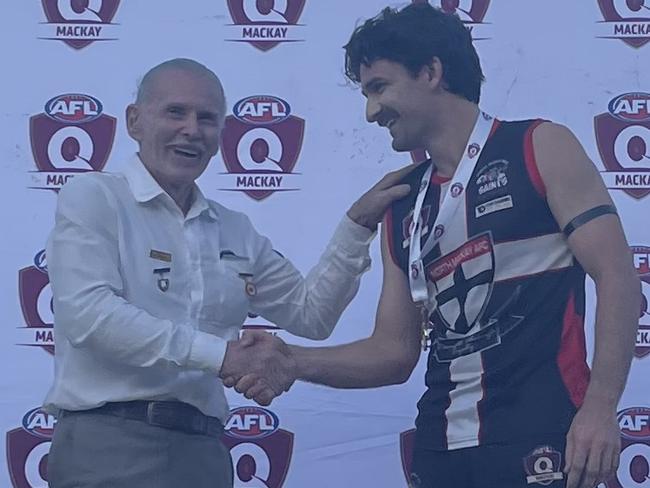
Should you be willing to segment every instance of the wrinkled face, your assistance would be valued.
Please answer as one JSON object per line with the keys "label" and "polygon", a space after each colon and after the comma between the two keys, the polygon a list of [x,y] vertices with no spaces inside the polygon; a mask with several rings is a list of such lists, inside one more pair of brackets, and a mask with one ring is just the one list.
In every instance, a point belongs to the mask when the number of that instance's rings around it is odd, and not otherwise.
{"label": "wrinkled face", "polygon": [[409,151],[424,147],[430,130],[432,82],[427,69],[423,68],[417,76],[413,76],[404,66],[399,63],[383,59],[378,59],[369,66],[362,64],[360,68],[360,80],[363,94],[367,98],[366,111],[366,117],[369,123],[375,122],[383,127],[387,127],[392,137],[392,148],[397,151]]}
{"label": "wrinkled face", "polygon": [[127,121],[129,133],[140,145],[139,155],[142,161],[162,187],[190,185],[202,174],[211,158],[218,152],[225,103],[221,86],[216,80],[204,74],[182,69],[169,68],[157,74],[151,82],[150,89],[142,102],[129,106],[127,110]]}

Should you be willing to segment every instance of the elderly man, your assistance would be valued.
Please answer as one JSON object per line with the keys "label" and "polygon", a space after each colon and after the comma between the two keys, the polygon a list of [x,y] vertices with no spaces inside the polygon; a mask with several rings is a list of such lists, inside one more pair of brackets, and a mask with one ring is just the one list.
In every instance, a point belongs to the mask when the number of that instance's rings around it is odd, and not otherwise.
{"label": "elderly man", "polygon": [[175,59],[156,66],[143,77],[135,102],[126,109],[127,130],[140,149],[121,174],[94,173],[76,177],[60,192],[55,223],[47,248],[49,272],[54,296],[56,353],[54,382],[44,404],[59,416],[49,458],[48,474],[51,487],[232,487],[232,468],[228,450],[221,443],[222,424],[229,412],[220,377],[266,372],[268,387],[278,393],[287,388],[287,371],[292,370],[292,359],[281,340],[269,340],[246,346],[234,340],[249,310],[300,336],[319,339],[327,337],[357,289],[361,275],[369,266],[368,246],[379,219],[390,203],[409,191],[406,185],[393,186],[405,171],[388,176],[355,203],[340,224],[317,266],[305,278],[271,247],[271,242],[256,232],[247,217],[206,199],[195,183],[217,151],[226,108],[223,89],[215,73],[193,60]]}

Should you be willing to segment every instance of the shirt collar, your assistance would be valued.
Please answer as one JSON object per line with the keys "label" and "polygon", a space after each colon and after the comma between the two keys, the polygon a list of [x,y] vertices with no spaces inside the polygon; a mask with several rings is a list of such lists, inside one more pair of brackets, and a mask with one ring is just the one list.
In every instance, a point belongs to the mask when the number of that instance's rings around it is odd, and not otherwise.
{"label": "shirt collar", "polygon": [[[157,197],[166,193],[160,186],[142,162],[138,154],[135,154],[125,167],[123,173],[136,200],[141,203],[149,202]],[[186,217],[188,219],[196,217],[204,213],[214,220],[218,219],[217,214],[196,184],[194,186],[194,201]]]}

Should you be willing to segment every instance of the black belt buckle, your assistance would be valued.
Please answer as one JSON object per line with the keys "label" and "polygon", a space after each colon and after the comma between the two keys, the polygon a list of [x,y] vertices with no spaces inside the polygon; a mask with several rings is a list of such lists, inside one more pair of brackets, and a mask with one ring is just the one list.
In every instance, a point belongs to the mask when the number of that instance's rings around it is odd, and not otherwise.
{"label": "black belt buckle", "polygon": [[204,434],[208,433],[208,418],[195,409],[188,405],[180,404],[176,402],[170,402],[152,401],[147,403],[146,416],[146,421],[151,425],[182,431],[192,434]]}

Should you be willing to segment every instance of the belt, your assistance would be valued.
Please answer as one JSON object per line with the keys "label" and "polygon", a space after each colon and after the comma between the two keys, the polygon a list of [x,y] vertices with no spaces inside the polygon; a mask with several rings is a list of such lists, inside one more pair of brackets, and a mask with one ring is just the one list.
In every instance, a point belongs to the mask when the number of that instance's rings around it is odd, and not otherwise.
{"label": "belt", "polygon": [[192,434],[198,434],[213,437],[220,437],[223,433],[223,425],[218,418],[205,415],[194,406],[182,402],[172,401],[148,401],[141,400],[125,402],[112,402],[96,408],[78,411],[60,410],[59,417],[67,416],[73,414],[102,414],[145,422],[150,425],[181,431]]}

